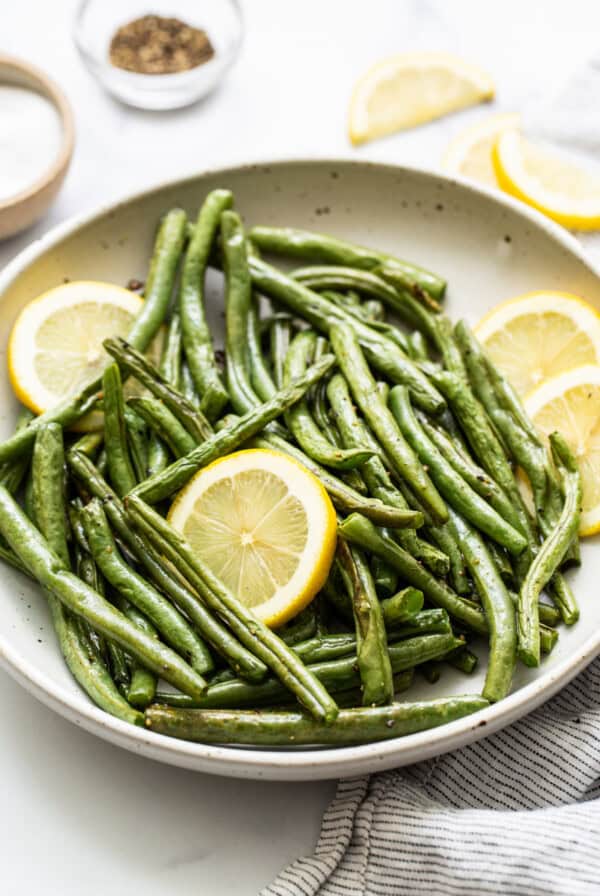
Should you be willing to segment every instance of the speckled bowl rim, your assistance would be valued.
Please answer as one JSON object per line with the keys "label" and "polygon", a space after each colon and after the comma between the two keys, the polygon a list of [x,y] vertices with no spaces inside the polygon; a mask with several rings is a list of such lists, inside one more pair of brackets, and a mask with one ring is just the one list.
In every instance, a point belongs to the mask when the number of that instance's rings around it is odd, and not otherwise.
{"label": "speckled bowl rim", "polygon": [[[43,174],[23,190],[0,202],[0,213],[14,208],[42,191],[50,184],[68,167],[73,153],[75,136],[74,118],[71,106],[65,94],[55,81],[39,68],[20,58],[0,52],[0,65],[9,67],[28,76],[33,82],[37,82],[38,92],[53,104],[59,115],[61,126],[61,143],[59,151]],[[13,82],[4,82],[0,75],[0,83],[10,84]],[[34,92],[36,88],[24,86]],[[19,83],[14,86],[23,86]]]}
{"label": "speckled bowl rim", "polygon": [[[587,666],[600,652],[600,635],[599,631],[590,635],[578,650],[531,683],[521,688],[498,703],[467,717],[431,730],[372,744],[347,747],[281,750],[218,746],[182,741],[132,726],[109,715],[89,703],[84,696],[55,685],[32,664],[26,661],[0,635],[0,664],[28,691],[45,704],[80,727],[128,750],[162,762],[206,773],[243,778],[292,781],[340,778],[422,761],[466,745],[505,727],[545,702]],[[440,183],[455,185],[511,210],[545,233],[580,261],[594,275],[600,279],[600,269],[590,261],[575,238],[561,227],[514,199],[461,178],[452,178],[438,172],[417,167],[339,158],[316,157],[311,159],[289,158],[277,160],[261,159],[250,163],[210,169],[163,182],[73,218],[55,228],[20,253],[0,274],[0,302],[6,289],[39,256],[64,238],[108,213],[163,189],[181,187],[200,178],[218,175],[225,182],[228,176],[266,166],[280,170],[288,166],[334,166],[359,169],[384,169],[407,176],[429,177]]]}

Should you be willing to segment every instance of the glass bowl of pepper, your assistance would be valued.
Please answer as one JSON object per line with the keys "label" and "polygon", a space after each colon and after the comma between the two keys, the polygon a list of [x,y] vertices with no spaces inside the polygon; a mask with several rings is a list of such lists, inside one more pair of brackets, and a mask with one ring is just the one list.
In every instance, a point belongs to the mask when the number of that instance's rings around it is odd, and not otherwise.
{"label": "glass bowl of pepper", "polygon": [[236,59],[240,49],[243,35],[243,21],[237,0],[164,0],[83,0],[75,14],[74,39],[84,63],[107,91],[126,104],[145,109],[160,110],[179,108],[197,101],[215,88]]}

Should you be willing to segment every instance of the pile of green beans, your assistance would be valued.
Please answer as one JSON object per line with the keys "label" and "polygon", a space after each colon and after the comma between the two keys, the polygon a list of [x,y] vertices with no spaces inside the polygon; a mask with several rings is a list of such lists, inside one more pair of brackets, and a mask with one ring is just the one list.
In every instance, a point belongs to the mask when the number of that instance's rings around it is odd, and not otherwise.
{"label": "pile of green beans", "polygon": [[[517,662],[536,667],[556,643],[559,623],[574,624],[580,612],[563,571],[579,561],[578,535],[582,481],[570,448],[557,432],[545,443],[529,421],[519,399],[462,320],[454,327],[441,308],[447,282],[416,264],[330,236],[289,228],[255,226],[247,232],[229,189],[214,189],[207,197],[191,223],[181,209],[170,210],[161,221],[149,265],[143,306],[127,337],[103,341],[110,360],[100,378],[38,417],[24,408],[13,436],[0,445],[0,558],[42,585],[61,653],[76,682],[100,708],[122,720],[162,734],[200,742],[256,745],[358,744],[419,732],[483,709],[509,694]],[[277,631],[270,630],[217,577],[167,521],[168,502],[200,470],[220,457],[244,448],[264,448],[291,456],[321,481],[338,515],[338,544],[326,583],[310,604]],[[397,695],[446,675],[472,675],[485,653],[488,648],[481,694],[413,701]],[[209,264],[224,272],[225,351],[219,357],[205,312],[205,282]],[[71,426],[92,409],[103,411],[103,429],[78,437]],[[158,367],[145,353],[161,326],[165,337]],[[534,511],[524,504],[516,475],[519,467],[531,484]],[[262,258],[261,252],[305,265],[290,274]],[[128,378],[137,382],[135,397],[123,386]]]}

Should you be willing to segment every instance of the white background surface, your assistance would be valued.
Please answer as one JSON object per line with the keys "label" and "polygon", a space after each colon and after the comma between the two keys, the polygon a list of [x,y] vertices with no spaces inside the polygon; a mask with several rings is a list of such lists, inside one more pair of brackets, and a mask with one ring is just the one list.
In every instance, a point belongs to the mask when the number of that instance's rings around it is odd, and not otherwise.
{"label": "white background surface", "polygon": [[[241,58],[220,90],[201,104],[172,113],[146,113],[122,107],[102,92],[81,64],[70,37],[74,0],[1,0],[0,50],[24,57],[49,71],[63,85],[74,107],[78,135],[74,161],[63,190],[48,217],[30,232],[0,245],[0,266],[59,220],[163,179],[236,161],[287,156],[355,156],[435,166],[450,135],[490,110],[476,109],[428,127],[354,150],[346,142],[346,113],[353,80],[378,57],[414,48],[451,50],[485,66],[497,81],[497,110],[522,111],[554,91],[582,59],[599,48],[600,7],[592,0],[505,0],[493,3],[476,0],[301,0],[244,0],[247,34]],[[1,892],[7,896],[104,894],[202,896],[253,896],[287,862],[313,848],[322,811],[333,792],[333,783],[285,784],[228,781],[161,766],[94,739],[44,708],[0,672],[0,764],[2,801],[0,831]],[[148,11],[160,11],[160,3],[149,0]]]}

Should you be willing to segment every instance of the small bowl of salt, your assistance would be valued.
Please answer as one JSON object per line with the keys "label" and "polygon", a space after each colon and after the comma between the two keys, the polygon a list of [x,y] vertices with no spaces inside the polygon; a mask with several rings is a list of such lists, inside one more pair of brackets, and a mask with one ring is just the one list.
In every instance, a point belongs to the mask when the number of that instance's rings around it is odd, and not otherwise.
{"label": "small bowl of salt", "polygon": [[36,67],[10,56],[0,54],[0,120],[2,124],[0,135],[0,239],[16,234],[36,222],[47,210],[61,186],[69,166],[73,150],[74,138],[73,116],[67,99],[55,83]]}

